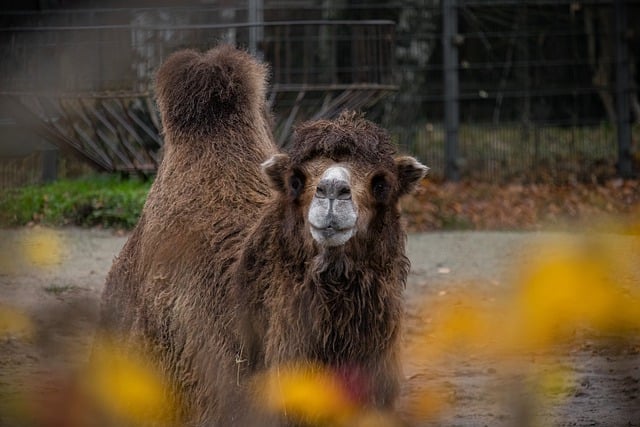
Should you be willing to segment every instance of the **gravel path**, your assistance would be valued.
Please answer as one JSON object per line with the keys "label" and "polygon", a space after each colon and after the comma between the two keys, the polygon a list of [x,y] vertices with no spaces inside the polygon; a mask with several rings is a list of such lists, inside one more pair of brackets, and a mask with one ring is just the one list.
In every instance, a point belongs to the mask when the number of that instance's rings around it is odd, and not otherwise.
{"label": "gravel path", "polygon": [[[558,380],[559,398],[542,406],[519,394],[523,389],[519,376],[499,376],[503,368],[473,355],[445,367],[424,363],[407,364],[405,371],[408,375],[400,405],[407,411],[413,398],[430,389],[445,390],[444,406],[451,408],[436,421],[425,421],[419,425],[456,425],[465,426],[488,425],[533,425],[533,418],[540,425],[640,425],[640,346],[620,347],[587,342],[552,361],[531,356],[538,373],[560,365],[572,372]],[[12,243],[43,231],[36,229],[0,230],[0,267],[9,265],[13,271],[0,271],[0,304],[17,308],[35,318],[39,332],[35,341],[30,343],[14,338],[0,342],[0,415],[3,411],[2,394],[12,393],[10,385],[25,374],[41,375],[53,364],[84,359],[97,315],[99,296],[107,273],[113,260],[126,240],[126,236],[117,235],[110,231],[70,228],[50,230],[60,243],[63,255],[45,268],[22,268]],[[498,296],[508,288],[514,265],[524,265],[539,243],[559,235],[575,240],[578,235],[522,232],[448,232],[410,235],[408,241],[408,253],[412,266],[407,288],[407,335],[418,334],[425,326],[419,312],[423,300],[435,299],[455,291],[468,288],[488,297]],[[633,244],[638,244],[631,237],[611,236],[612,246],[620,252],[620,257],[628,257]]]}

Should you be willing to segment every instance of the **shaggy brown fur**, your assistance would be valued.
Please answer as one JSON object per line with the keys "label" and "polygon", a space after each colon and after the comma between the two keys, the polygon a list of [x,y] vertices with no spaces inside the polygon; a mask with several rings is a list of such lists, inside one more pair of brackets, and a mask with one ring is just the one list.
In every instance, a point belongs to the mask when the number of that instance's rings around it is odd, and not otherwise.
{"label": "shaggy brown fur", "polygon": [[[290,152],[278,154],[265,164],[266,180],[260,165],[276,153],[265,101],[265,67],[244,53],[225,46],[204,53],[185,51],[172,55],[159,70],[157,78],[158,101],[165,130],[165,155],[139,222],[109,273],[103,298],[103,323],[127,337],[145,339],[185,403],[186,423],[198,425],[246,425],[254,417],[248,385],[253,374],[286,362],[318,362],[343,373],[360,385],[361,403],[379,408],[390,408],[398,391],[397,343],[402,310],[401,295],[410,266],[404,252],[405,235],[400,225],[397,201],[425,173],[409,158],[394,159],[395,151],[387,134],[368,121],[347,113],[335,121],[320,121],[299,127]],[[318,247],[305,227],[306,213],[321,170],[333,162],[349,163],[354,179],[354,198],[359,200],[358,233],[341,247]]]}

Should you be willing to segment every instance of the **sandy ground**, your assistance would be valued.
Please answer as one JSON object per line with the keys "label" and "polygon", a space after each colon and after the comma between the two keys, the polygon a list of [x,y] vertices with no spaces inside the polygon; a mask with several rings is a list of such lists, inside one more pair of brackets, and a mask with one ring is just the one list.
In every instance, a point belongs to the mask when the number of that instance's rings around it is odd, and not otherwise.
{"label": "sandy ground", "polygon": [[[636,336],[622,345],[614,345],[615,340],[595,341],[584,338],[556,353],[532,354],[514,370],[512,361],[492,361],[475,354],[452,355],[446,363],[409,359],[405,363],[405,381],[399,407],[412,414],[412,402],[425,398],[434,389],[436,396],[418,406],[429,407],[419,425],[476,426],[548,426],[640,426],[640,346]],[[37,333],[30,341],[17,336],[0,337],[0,425],[8,425],[1,413],[21,385],[15,378],[43,377],[57,366],[81,362],[86,356],[97,315],[99,298],[105,277],[115,256],[127,239],[110,231],[68,228],[53,231],[61,243],[64,255],[45,268],[16,268],[10,273],[0,275],[0,304],[16,308],[35,319]],[[405,338],[408,342],[425,333],[424,303],[463,290],[471,291],[490,301],[509,291],[514,265],[526,265],[535,243],[555,236],[549,233],[448,232],[411,235],[408,241],[408,253],[413,265],[406,291],[407,313]],[[0,230],[0,254],[5,261],[16,256],[10,243],[32,233],[33,229]],[[529,390],[531,379],[546,373],[553,379],[552,392],[540,398]],[[620,257],[628,257],[634,241],[629,236],[609,236]],[[58,384],[54,381],[39,385],[44,393],[55,393]],[[580,236],[563,235],[571,240]]]}

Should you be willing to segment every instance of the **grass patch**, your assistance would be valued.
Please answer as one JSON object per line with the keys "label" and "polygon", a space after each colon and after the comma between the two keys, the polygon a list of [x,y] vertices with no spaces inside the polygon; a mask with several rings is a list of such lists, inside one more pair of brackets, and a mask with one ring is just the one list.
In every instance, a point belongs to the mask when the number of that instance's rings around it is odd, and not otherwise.
{"label": "grass patch", "polygon": [[117,176],[107,176],[99,175],[76,180],[60,180],[47,185],[31,186],[0,192],[0,226],[16,226],[25,225],[32,222],[55,226],[67,225],[90,226],[99,226],[130,229],[136,224],[151,184],[135,179],[123,179]]}

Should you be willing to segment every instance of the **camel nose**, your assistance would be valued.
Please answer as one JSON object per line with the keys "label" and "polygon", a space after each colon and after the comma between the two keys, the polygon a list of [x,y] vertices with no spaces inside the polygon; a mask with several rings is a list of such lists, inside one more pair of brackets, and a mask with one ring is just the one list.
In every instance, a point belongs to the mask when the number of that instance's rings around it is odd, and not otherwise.
{"label": "camel nose", "polygon": [[339,200],[347,200],[351,199],[351,189],[348,181],[342,179],[330,178],[328,179],[323,179],[317,184],[315,196],[320,199]]}
{"label": "camel nose", "polygon": [[308,218],[311,234],[314,240],[324,246],[339,246],[344,244],[355,234],[355,226],[358,218],[356,206],[352,197],[352,191],[350,183],[350,173],[346,168],[338,165],[327,168],[323,174],[316,186],[316,192],[309,207]]}

